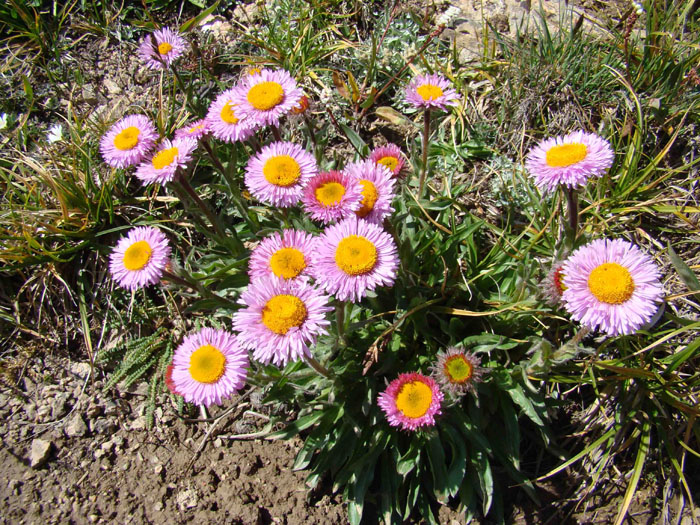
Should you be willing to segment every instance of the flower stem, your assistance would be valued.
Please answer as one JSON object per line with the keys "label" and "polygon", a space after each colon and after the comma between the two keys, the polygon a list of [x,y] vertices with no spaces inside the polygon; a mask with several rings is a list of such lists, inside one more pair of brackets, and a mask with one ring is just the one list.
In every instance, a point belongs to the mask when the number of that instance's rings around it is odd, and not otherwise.
{"label": "flower stem", "polygon": [[314,358],[311,356],[307,356],[305,359],[309,365],[321,375],[329,379],[332,375],[331,372],[322,365]]}
{"label": "flower stem", "polygon": [[428,145],[430,130],[430,109],[426,108],[424,112],[424,124],[422,142],[422,170],[419,182],[418,199],[422,198],[423,190],[428,170]]}
{"label": "flower stem", "polygon": [[345,344],[346,343],[345,336],[345,325],[344,327],[345,319],[345,308],[346,304],[345,301],[337,301],[335,309],[336,313],[336,325],[338,337],[341,342]]}
{"label": "flower stem", "polygon": [[178,172],[176,179],[185,191],[207,217],[212,225],[217,235],[223,238],[225,235],[219,220],[208,205],[200,198],[184,176],[183,176],[181,172]]}
{"label": "flower stem", "polygon": [[278,127],[276,126],[271,126],[271,130],[274,137],[276,141],[281,142],[282,142],[282,138]]}
{"label": "flower stem", "polygon": [[569,225],[573,233],[573,239],[575,239],[577,235],[578,221],[578,201],[575,190],[572,188],[567,188],[566,192],[567,196],[568,208],[568,215]]}

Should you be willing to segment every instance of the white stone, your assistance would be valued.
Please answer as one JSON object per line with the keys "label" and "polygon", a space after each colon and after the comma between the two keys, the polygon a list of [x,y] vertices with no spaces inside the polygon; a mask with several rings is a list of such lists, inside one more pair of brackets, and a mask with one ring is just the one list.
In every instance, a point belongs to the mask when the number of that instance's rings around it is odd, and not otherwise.
{"label": "white stone", "polygon": [[86,435],[88,431],[88,428],[84,421],[82,417],[79,413],[75,413],[70,419],[64,430],[66,435],[69,437],[82,437]]}
{"label": "white stone", "polygon": [[198,495],[195,489],[187,489],[177,494],[176,499],[176,503],[181,512],[183,512],[187,509],[193,508],[198,505]]}
{"label": "white stone", "polygon": [[30,466],[33,468],[38,468],[44,464],[49,459],[52,443],[49,441],[37,438],[32,441],[29,458]]}

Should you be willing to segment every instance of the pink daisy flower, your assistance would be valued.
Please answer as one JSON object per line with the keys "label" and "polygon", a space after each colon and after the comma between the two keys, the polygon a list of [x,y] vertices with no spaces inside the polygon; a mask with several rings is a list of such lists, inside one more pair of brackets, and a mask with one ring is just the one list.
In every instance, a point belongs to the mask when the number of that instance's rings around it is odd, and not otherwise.
{"label": "pink daisy flower", "polygon": [[275,142],[262,148],[260,152],[250,158],[246,168],[245,183],[250,193],[262,202],[281,207],[289,207],[297,204],[302,196],[304,187],[310,179],[318,174],[318,168],[314,157],[300,146],[290,142]]}
{"label": "pink daisy flower", "polygon": [[128,232],[127,236],[120,239],[110,255],[110,273],[120,286],[127,289],[134,290],[159,282],[169,260],[171,251],[167,237],[158,228],[148,226],[146,227],[135,227]]}
{"label": "pink daisy flower", "polygon": [[155,127],[149,118],[144,115],[130,115],[115,123],[100,140],[100,150],[103,158],[108,165],[117,168],[125,168],[139,163],[150,152],[159,136]]}
{"label": "pink daisy flower", "polygon": [[562,297],[565,309],[570,313],[573,319],[592,329],[598,329],[612,336],[633,333],[651,320],[658,309],[658,303],[662,300],[663,292],[658,268],[651,258],[634,245],[623,240],[598,239],[578,249],[565,261],[562,272],[564,289]]}
{"label": "pink daisy flower", "polygon": [[153,155],[151,159],[140,164],[135,173],[136,177],[140,179],[144,185],[155,183],[163,184],[172,181],[178,169],[187,165],[192,159],[192,152],[197,148],[197,141],[192,138],[176,139],[171,142],[168,138],[163,140],[158,151]]}
{"label": "pink daisy flower", "polygon": [[565,289],[563,282],[563,261],[557,259],[552,265],[548,273],[540,284],[540,290],[546,301],[550,306],[557,307],[562,305],[562,295]]}
{"label": "pink daisy flower", "polygon": [[437,357],[437,362],[431,367],[432,375],[444,389],[456,397],[463,395],[469,392],[477,393],[475,389],[476,383],[481,382],[483,375],[488,371],[479,366],[481,362],[479,358],[474,354],[455,347],[450,347],[445,351],[438,352]]}
{"label": "pink daisy flower", "polygon": [[460,97],[452,87],[451,82],[441,76],[436,74],[431,75],[420,75],[414,78],[409,84],[405,90],[405,98],[406,102],[418,108],[447,110],[448,106],[457,106]]}
{"label": "pink daisy flower", "polygon": [[312,235],[305,232],[285,228],[282,233],[276,232],[265,239],[253,250],[250,259],[248,272],[252,281],[261,278],[267,278],[274,276],[287,280],[307,277],[312,275],[312,256],[315,250],[315,244],[316,240]]}
{"label": "pink daisy flower", "polygon": [[361,187],[362,199],[359,209],[354,212],[358,217],[373,223],[381,225],[385,217],[389,216],[394,210],[391,205],[394,195],[394,181],[388,168],[374,163],[370,160],[349,163],[343,172],[359,181]]}
{"label": "pink daisy flower", "polygon": [[[187,48],[187,44],[183,37],[177,33],[166,27],[144,36],[140,43],[138,52],[140,57],[150,69],[164,69],[172,64],[174,60],[181,56]],[[155,38],[155,46],[152,39]]]}
{"label": "pink daisy flower", "polygon": [[233,89],[233,102],[243,117],[252,119],[261,125],[279,125],[279,118],[288,113],[300,103],[303,93],[289,73],[284,70],[272,70],[264,69],[258,73],[249,75],[242,78],[240,84]]}
{"label": "pink daisy flower", "polygon": [[210,133],[208,120],[203,119],[199,119],[184,126],[176,131],[174,137],[177,139],[190,138],[198,140]]}
{"label": "pink daisy flower", "polygon": [[220,403],[245,385],[249,363],[247,352],[240,344],[235,335],[225,330],[209,328],[203,328],[199,331],[188,335],[174,352],[171,375],[172,391],[183,397],[186,402],[207,406]]}
{"label": "pink daisy flower", "polygon": [[414,431],[421,427],[435,425],[435,416],[441,414],[441,403],[443,399],[443,395],[440,391],[434,379],[415,372],[400,374],[398,378],[392,381],[383,393],[378,396],[377,404],[384,411],[390,425],[406,430]]}
{"label": "pink daisy flower", "polygon": [[369,159],[376,164],[381,165],[389,169],[394,177],[399,177],[405,162],[404,156],[400,148],[396,144],[389,143],[389,144],[374,149],[370,154]]}
{"label": "pink daisy flower", "polygon": [[234,87],[221,93],[210,106],[205,120],[207,121],[209,129],[213,136],[220,140],[230,143],[246,140],[253,135],[258,126],[252,119],[245,118],[241,113],[233,100]]}
{"label": "pink daisy flower", "polygon": [[288,362],[311,356],[310,346],[314,344],[318,336],[327,333],[326,327],[331,323],[324,316],[332,309],[328,304],[330,299],[305,280],[287,281],[273,277],[254,281],[241,295],[240,303],[247,307],[233,314],[233,328],[238,332],[241,343],[252,350],[254,358],[263,363],[273,363],[278,366],[285,366]]}
{"label": "pink daisy flower", "polygon": [[353,217],[326,228],[317,241],[313,272],[318,285],[341,301],[357,302],[378,286],[388,286],[393,284],[398,266],[398,252],[393,238],[379,226],[357,218]]}
{"label": "pink daisy flower", "polygon": [[595,134],[582,131],[577,131],[562,137],[549,138],[542,141],[528,152],[525,164],[530,176],[534,178],[535,184],[543,191],[554,191],[558,185],[564,185],[570,188],[583,186],[589,178],[599,176],[606,172],[612,165],[614,158],[614,153],[608,141]]}
{"label": "pink daisy flower", "polygon": [[302,203],[305,210],[312,218],[326,224],[350,216],[360,208],[362,199],[362,187],[357,180],[339,171],[330,171],[321,173],[309,180],[303,191],[302,198]]}

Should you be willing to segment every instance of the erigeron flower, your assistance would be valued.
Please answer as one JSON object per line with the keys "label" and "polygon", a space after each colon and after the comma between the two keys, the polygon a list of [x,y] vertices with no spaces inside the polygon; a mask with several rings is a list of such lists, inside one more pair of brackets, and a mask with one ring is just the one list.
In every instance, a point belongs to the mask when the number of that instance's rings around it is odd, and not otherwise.
{"label": "erigeron flower", "polygon": [[152,69],[163,69],[170,66],[172,62],[184,53],[187,48],[187,44],[183,37],[176,32],[166,27],[156,31],[143,37],[139,46],[139,55],[148,67]]}
{"label": "erigeron flower", "polygon": [[248,272],[252,281],[262,278],[269,278],[273,276],[287,280],[302,279],[312,275],[313,259],[316,240],[312,235],[306,232],[289,229],[285,229],[280,232],[276,232],[262,240],[258,246],[251,253]]}
{"label": "erigeron flower", "polygon": [[216,138],[225,142],[231,143],[239,141],[244,141],[253,135],[258,126],[252,119],[246,118],[240,113],[239,109],[233,101],[234,87],[221,93],[210,106],[207,115],[205,119],[212,135]]}
{"label": "erigeron flower", "polygon": [[233,102],[236,106],[236,111],[240,113],[243,117],[251,119],[260,125],[269,125],[278,126],[280,117],[286,114],[299,105],[303,93],[289,73],[284,70],[274,70],[264,69],[260,72],[242,77],[240,83],[233,90]]}
{"label": "erigeron flower", "polygon": [[314,261],[313,273],[317,283],[329,293],[334,295],[339,300],[357,302],[379,286],[389,286],[393,284],[398,266],[398,252],[394,239],[379,226],[353,216],[327,228],[317,240]]}
{"label": "erigeron flower", "polygon": [[391,205],[394,195],[394,181],[388,168],[374,163],[370,160],[351,162],[345,167],[344,172],[359,181],[361,187],[362,198],[359,209],[354,212],[360,218],[381,225],[385,217],[389,216],[394,210]]}
{"label": "erigeron flower", "polygon": [[472,392],[476,395],[475,384],[482,381],[482,377],[486,371],[480,365],[480,359],[474,354],[456,347],[451,347],[444,351],[438,352],[436,364],[432,368],[433,376],[443,388],[455,396],[461,396],[468,392]]}
{"label": "erigeron flower", "polygon": [[394,177],[398,177],[401,175],[401,171],[405,163],[405,158],[400,148],[394,144],[390,143],[385,146],[382,146],[375,149],[370,153],[369,160],[370,160],[377,164],[388,168]]}
{"label": "erigeron flower", "polygon": [[319,335],[327,333],[326,327],[330,324],[325,315],[332,309],[328,304],[331,299],[305,280],[285,280],[274,277],[254,280],[241,295],[239,302],[246,306],[233,315],[233,329],[239,332],[239,340],[252,351],[255,359],[263,363],[273,363],[278,366],[284,366],[289,362],[311,356],[311,348],[315,343]]}
{"label": "erigeron flower", "polygon": [[175,139],[190,138],[198,140],[210,133],[209,122],[205,119],[199,119],[185,125],[176,131],[174,137]]}
{"label": "erigeron flower", "polygon": [[571,315],[573,319],[592,329],[598,329],[612,336],[633,333],[651,320],[658,309],[658,304],[664,296],[658,268],[651,258],[629,242],[622,240],[598,239],[578,249],[565,261],[562,272],[564,289],[562,299],[565,308]]}
{"label": "erigeron flower", "polygon": [[302,203],[305,210],[313,219],[327,224],[350,216],[361,207],[362,195],[362,187],[357,179],[338,171],[321,172],[309,180],[303,190],[302,197]]}
{"label": "erigeron flower", "polygon": [[110,273],[121,287],[132,290],[144,287],[159,282],[169,260],[171,251],[167,237],[157,228],[148,226],[146,227],[135,227],[128,232],[127,236],[120,239],[110,255]]}
{"label": "erigeron flower", "polygon": [[288,207],[296,205],[301,198],[306,185],[319,171],[313,155],[304,150],[300,145],[289,142],[275,142],[262,148],[260,152],[250,158],[246,168],[245,183],[251,194],[259,200],[268,204],[281,207]]}
{"label": "erigeron flower", "polygon": [[140,179],[144,185],[155,183],[164,184],[173,180],[178,169],[186,166],[192,159],[192,152],[197,148],[197,141],[192,138],[176,139],[171,142],[168,138],[163,140],[158,151],[154,153],[150,159],[140,164],[135,173],[136,177]]}
{"label": "erigeron flower", "polygon": [[404,430],[414,431],[421,427],[435,425],[435,416],[441,414],[441,404],[443,397],[435,381],[431,378],[415,372],[400,374],[398,378],[392,381],[384,392],[379,395],[377,403],[384,412],[390,425],[399,427]]}
{"label": "erigeron flower", "polygon": [[537,186],[543,191],[553,192],[560,184],[572,188],[583,186],[589,178],[600,176],[610,168],[614,159],[614,153],[608,141],[595,134],[582,131],[577,131],[564,136],[545,139],[529,151],[525,162],[527,170]]}
{"label": "erigeron flower", "polygon": [[103,158],[108,165],[117,168],[124,168],[138,164],[150,152],[158,138],[158,134],[155,127],[149,118],[144,115],[130,115],[120,120],[113,125],[100,140],[100,150]]}
{"label": "erigeron flower", "polygon": [[448,106],[457,106],[460,97],[452,87],[451,82],[441,76],[436,74],[430,75],[420,75],[414,78],[409,84],[405,90],[405,98],[407,102],[417,108],[436,109],[447,110]]}
{"label": "erigeron flower", "polygon": [[186,402],[207,406],[220,403],[245,385],[249,363],[247,352],[234,335],[225,330],[209,328],[204,328],[197,332],[186,336],[174,353],[170,377],[171,391],[183,397]]}

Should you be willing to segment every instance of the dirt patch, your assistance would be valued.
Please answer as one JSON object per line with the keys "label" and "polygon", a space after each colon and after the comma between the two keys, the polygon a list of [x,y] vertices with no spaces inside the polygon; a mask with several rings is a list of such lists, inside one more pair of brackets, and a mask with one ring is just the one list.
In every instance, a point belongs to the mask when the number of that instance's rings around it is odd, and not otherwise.
{"label": "dirt patch", "polygon": [[[245,432],[255,426],[256,415],[242,415],[220,425],[197,459],[192,463],[208,425],[183,421],[171,406],[156,410],[156,425],[150,430],[145,429],[145,388],[121,393],[114,399],[100,390],[98,380],[93,394],[88,378],[89,365],[48,357],[31,362],[21,388],[14,396],[0,393],[0,434],[3,444],[0,454],[3,476],[0,486],[0,506],[3,523],[225,523],[250,524],[267,523],[298,524],[307,523],[332,524],[346,521],[346,511],[338,496],[309,493],[304,484],[305,473],[290,470],[301,441],[275,442],[229,440],[215,436]],[[36,442],[49,443],[43,457],[36,456]]]}

